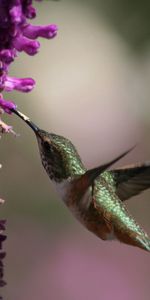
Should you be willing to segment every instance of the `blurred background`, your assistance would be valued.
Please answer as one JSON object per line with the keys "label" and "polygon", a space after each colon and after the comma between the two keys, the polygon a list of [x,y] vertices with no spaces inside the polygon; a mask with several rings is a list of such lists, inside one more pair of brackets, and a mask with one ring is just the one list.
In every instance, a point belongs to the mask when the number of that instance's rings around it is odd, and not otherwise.
{"label": "blurred background", "polygon": [[[29,116],[38,125],[45,130],[63,135],[71,139],[76,146],[87,168],[96,166],[111,159],[137,143],[137,146],[127,157],[118,162],[117,166],[141,161],[150,160],[150,99],[150,2],[146,1],[100,0],[63,0],[57,2],[45,1],[35,4],[38,11],[38,18],[33,22],[38,24],[55,23],[59,26],[59,34],[53,41],[41,40],[41,49],[38,55],[31,57],[21,54],[11,69],[11,75],[18,77],[33,77],[37,83],[35,90],[29,94],[14,93],[7,97],[15,100],[19,109]],[[137,248],[131,247],[115,242],[103,242],[85,229],[76,221],[60,200],[54,189],[41,164],[35,137],[29,128],[15,116],[5,116],[5,121],[13,126],[15,131],[21,134],[17,139],[10,135],[3,136],[0,142],[1,150],[1,156],[0,161],[3,165],[0,181],[0,194],[6,201],[0,213],[2,218],[7,218],[7,232],[8,238],[5,247],[7,254],[5,261],[5,278],[8,284],[3,290],[4,299],[20,300],[78,300],[100,300],[116,299],[129,300],[149,300],[150,290],[150,258],[149,254]],[[146,191],[141,195],[128,201],[127,206],[138,222],[150,233],[150,191]]]}

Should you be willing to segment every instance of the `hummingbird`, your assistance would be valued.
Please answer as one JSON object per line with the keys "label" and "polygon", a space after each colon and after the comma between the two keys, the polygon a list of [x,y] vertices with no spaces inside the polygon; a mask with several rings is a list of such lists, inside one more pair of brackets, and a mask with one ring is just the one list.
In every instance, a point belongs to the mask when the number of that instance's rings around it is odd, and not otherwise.
{"label": "hummingbird", "polygon": [[128,211],[125,205],[125,201],[150,187],[150,162],[140,163],[135,165],[131,165],[116,169],[108,170],[111,166],[130,152],[133,148],[130,149],[109,162],[92,169],[87,170],[82,161],[75,147],[70,140],[62,136],[53,133],[49,133],[41,129],[37,126],[26,116],[17,110],[12,108],[12,112],[16,114],[32,128],[36,136],[40,153],[42,164],[52,182],[53,182],[61,198],[76,218],[90,231],[103,240],[117,240],[126,244],[138,247],[150,252],[150,239],[147,234],[142,228],[134,219]]}

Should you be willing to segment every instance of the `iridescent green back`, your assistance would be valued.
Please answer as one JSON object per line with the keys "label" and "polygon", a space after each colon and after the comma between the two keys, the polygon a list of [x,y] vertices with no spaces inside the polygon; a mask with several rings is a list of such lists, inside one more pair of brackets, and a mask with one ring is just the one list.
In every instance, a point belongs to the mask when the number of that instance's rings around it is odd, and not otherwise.
{"label": "iridescent green back", "polygon": [[98,177],[95,181],[94,192],[94,199],[96,199],[96,205],[101,211],[104,215],[107,211],[107,216],[110,216],[110,220],[114,225],[119,227],[125,230],[129,230],[129,229],[140,234],[144,234],[146,235],[144,231],[142,229],[131,216],[122,201],[118,198],[116,194],[116,190],[115,181],[112,173],[108,171],[106,171]]}

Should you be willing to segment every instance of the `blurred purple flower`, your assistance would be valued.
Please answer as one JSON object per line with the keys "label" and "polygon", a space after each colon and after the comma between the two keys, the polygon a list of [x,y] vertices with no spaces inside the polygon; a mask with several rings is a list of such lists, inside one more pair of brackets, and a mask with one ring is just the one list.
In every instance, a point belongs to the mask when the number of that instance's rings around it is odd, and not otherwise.
{"label": "blurred purple flower", "polygon": [[41,37],[49,39],[54,38],[56,36],[58,28],[57,27],[55,24],[53,24],[45,26],[34,26],[30,24],[28,24],[24,27],[23,31],[24,35],[29,38],[31,39],[35,39],[39,37]]}
{"label": "blurred purple flower", "polygon": [[[12,101],[4,99],[2,93],[3,91],[10,92],[14,90],[25,92],[29,92],[33,89],[35,85],[35,81],[31,78],[22,78],[10,77],[8,74],[10,65],[15,59],[18,55],[18,53],[23,51],[29,55],[33,56],[37,53],[40,47],[40,43],[34,39],[41,37],[51,39],[55,37],[58,29],[56,25],[51,24],[44,26],[35,26],[28,23],[27,19],[32,19],[36,17],[36,9],[32,5],[33,0],[0,0],[0,115],[4,113],[11,114],[11,109],[16,109],[16,104]],[[0,220],[0,288],[6,284],[3,278],[3,260],[6,254],[2,249],[2,245],[6,237],[3,233],[5,229],[5,220]],[[13,132],[12,127],[4,123],[0,117],[0,132]],[[4,202],[1,198],[0,200],[0,204]],[[1,295],[0,299],[2,299]]]}
{"label": "blurred purple flower", "polygon": [[[34,39],[36,39],[39,37],[50,39],[55,37],[57,33],[58,29],[55,24],[43,25],[34,26],[27,21],[27,19],[32,19],[36,17],[36,9],[32,5],[33,0],[0,0],[0,92],[5,91],[9,92],[13,90],[17,90],[23,92],[28,92],[32,90],[35,85],[35,81],[31,78],[20,78],[12,77],[8,76],[9,66],[15,59],[17,57],[18,53],[23,51],[29,55],[35,55],[38,51],[40,47],[40,43]],[[0,101],[0,107],[7,113],[11,114],[11,108],[16,108],[16,106],[11,100],[10,102],[4,99],[1,94]],[[5,131],[6,127],[5,125],[3,131],[8,133],[8,130]],[[0,126],[2,127],[4,123],[0,121]]]}
{"label": "blurred purple flower", "polygon": [[12,107],[14,110],[16,107],[16,106],[12,101],[8,101],[3,98],[1,94],[0,99],[0,105],[4,111],[8,113],[9,115],[11,112]]}
{"label": "blurred purple flower", "polygon": [[25,92],[29,92],[33,89],[35,85],[35,81],[31,78],[26,78],[18,79],[20,78],[6,76],[5,79],[5,91],[9,91],[7,92],[14,90],[14,89],[20,91]]}
{"label": "blurred purple flower", "polygon": [[[2,245],[3,243],[6,239],[6,235],[3,234],[3,232],[5,229],[6,221],[4,220],[0,220],[0,287],[3,287],[6,283],[3,278],[4,273],[4,269],[3,260],[5,258],[6,254],[2,249]],[[3,204],[4,202],[4,200],[0,199],[0,204]],[[0,298],[1,299],[2,299],[1,295]]]}

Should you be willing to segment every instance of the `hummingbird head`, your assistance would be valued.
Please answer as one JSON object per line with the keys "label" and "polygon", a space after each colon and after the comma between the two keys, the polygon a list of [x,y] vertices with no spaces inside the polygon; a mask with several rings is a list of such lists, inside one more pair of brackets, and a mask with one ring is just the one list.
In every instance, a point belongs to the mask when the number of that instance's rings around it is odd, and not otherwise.
{"label": "hummingbird head", "polygon": [[39,129],[36,133],[39,149],[41,157],[42,163],[51,180],[53,180],[57,182],[60,182],[64,180],[69,178],[76,173],[77,174],[84,171],[83,170],[83,166],[80,158],[73,144],[67,139],[62,136],[57,135],[52,133],[49,133],[43,130]]}
{"label": "hummingbird head", "polygon": [[83,174],[85,169],[79,156],[77,151],[72,143],[67,139],[62,136],[57,135],[52,133],[49,133],[39,128],[26,116],[20,112],[16,110],[11,110],[27,123],[35,133],[38,143],[40,153],[41,157],[42,163],[49,177],[56,182],[60,182],[71,177],[75,175]]}

